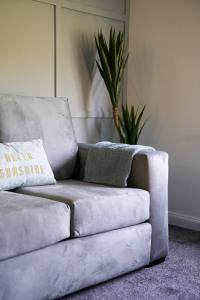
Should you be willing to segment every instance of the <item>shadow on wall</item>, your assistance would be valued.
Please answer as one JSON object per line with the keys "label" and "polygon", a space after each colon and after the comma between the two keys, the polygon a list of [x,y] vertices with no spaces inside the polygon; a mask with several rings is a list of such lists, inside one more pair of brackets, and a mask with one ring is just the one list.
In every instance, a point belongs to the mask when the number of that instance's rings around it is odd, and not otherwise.
{"label": "shadow on wall", "polygon": [[[73,52],[75,56],[76,61],[79,62],[76,66],[78,70],[77,74],[78,74],[79,78],[77,79],[78,83],[81,87],[84,103],[84,107],[87,108],[88,106],[89,93],[91,85],[92,78],[91,77],[91,70],[93,67],[92,62],[94,55],[94,50],[92,44],[90,43],[88,38],[83,36],[79,34],[73,37],[75,41],[72,45],[74,46],[73,48]],[[87,76],[82,77],[83,71],[87,71]],[[91,58],[90,61],[88,60],[88,56],[92,57]],[[87,50],[88,54],[85,54]]]}
{"label": "shadow on wall", "polygon": [[[96,113],[100,117],[107,117],[109,114],[111,117],[111,109],[109,97],[103,81],[101,77],[97,68],[96,62],[97,54],[96,47],[94,41],[94,37],[86,34],[79,34],[76,39],[77,49],[77,60],[81,61],[82,63],[78,65],[79,69],[80,78],[80,82],[82,86],[82,94],[83,94],[85,110],[89,112]],[[83,68],[87,75],[82,78],[80,74],[83,74]]]}
{"label": "shadow on wall", "polygon": [[111,117],[111,109],[109,97],[103,81],[101,77],[97,68],[96,62],[97,54],[96,47],[94,41],[94,37],[91,35],[80,33],[73,37],[74,41],[73,46],[73,53],[77,62],[79,62],[76,66],[78,69],[77,75],[78,75],[77,81],[80,89],[81,87],[81,95],[84,107],[84,109],[88,116],[78,118],[74,117],[73,122],[76,134],[80,137],[80,142],[87,142],[94,143],[100,140],[113,140],[114,130],[113,121]]}
{"label": "shadow on wall", "polygon": [[113,121],[111,118],[103,118],[105,119],[99,118],[73,118],[73,124],[76,132],[78,136],[80,136],[79,142],[94,143],[98,142],[96,141],[108,140],[113,141],[111,140],[118,141],[118,137],[116,136],[116,132],[114,128]]}
{"label": "shadow on wall", "polygon": [[86,34],[79,33],[73,38],[75,39],[73,52],[74,51],[75,58],[79,63],[77,64],[78,72],[78,83],[81,88],[81,92],[84,105],[84,110],[88,113],[87,117],[83,118],[73,118],[73,121],[77,135],[82,137],[81,138],[85,141],[93,142],[97,142],[97,140],[113,140],[115,133],[113,124],[110,101],[105,85],[99,73],[96,63],[97,54],[96,47],[94,41],[94,37],[90,35]]}

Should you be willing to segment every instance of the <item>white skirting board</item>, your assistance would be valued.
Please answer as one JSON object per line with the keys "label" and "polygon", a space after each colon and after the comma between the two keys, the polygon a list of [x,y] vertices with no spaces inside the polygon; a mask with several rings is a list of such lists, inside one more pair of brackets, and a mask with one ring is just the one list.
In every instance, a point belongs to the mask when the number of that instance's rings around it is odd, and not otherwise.
{"label": "white skirting board", "polygon": [[200,231],[200,218],[195,217],[183,214],[170,211],[169,212],[169,223],[170,225],[174,225],[185,228],[196,230]]}

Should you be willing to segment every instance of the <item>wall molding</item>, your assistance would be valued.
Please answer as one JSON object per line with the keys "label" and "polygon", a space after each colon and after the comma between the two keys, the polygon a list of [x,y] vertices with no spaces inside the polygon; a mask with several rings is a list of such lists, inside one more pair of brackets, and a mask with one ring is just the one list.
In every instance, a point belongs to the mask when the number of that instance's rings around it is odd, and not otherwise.
{"label": "wall molding", "polygon": [[111,19],[120,21],[125,22],[127,18],[126,15],[127,14],[120,14],[110,11],[109,12],[105,10],[97,8],[92,7],[87,5],[74,3],[66,0],[63,0],[62,3],[62,8],[64,8],[80,12],[94,15]]}
{"label": "wall molding", "polygon": [[61,5],[59,1],[61,0],[32,0],[34,1],[48,4],[53,5],[57,6],[55,5]]}
{"label": "wall molding", "polygon": [[200,230],[200,218],[187,215],[175,212],[169,211],[169,224],[174,225],[185,228],[196,230]]}
{"label": "wall molding", "polygon": [[71,2],[73,1],[65,0],[32,0],[34,1],[49,4],[53,5],[60,8],[64,8],[80,12],[94,15],[111,19],[121,21],[125,23],[127,23],[127,21],[129,18],[129,7],[130,5],[129,0],[125,0],[125,11],[124,13],[120,13],[109,11],[85,4],[75,3]]}
{"label": "wall molding", "polygon": [[113,118],[112,114],[103,112],[95,111],[81,111],[73,112],[73,111],[71,112],[72,118],[78,118],[82,119],[89,118],[96,118],[109,119],[113,119]]}

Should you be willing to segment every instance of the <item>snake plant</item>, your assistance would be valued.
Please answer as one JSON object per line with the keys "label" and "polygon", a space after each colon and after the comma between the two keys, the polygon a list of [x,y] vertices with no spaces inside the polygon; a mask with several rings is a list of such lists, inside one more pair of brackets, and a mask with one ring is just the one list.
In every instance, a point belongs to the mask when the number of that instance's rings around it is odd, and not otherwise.
{"label": "snake plant", "polygon": [[138,139],[143,128],[143,126],[140,127],[140,122],[145,109],[144,107],[138,116],[134,111],[134,107],[132,105],[130,113],[127,106],[126,107],[122,106],[122,116],[120,116],[119,105],[120,96],[122,84],[122,80],[124,72],[128,57],[127,52],[127,45],[126,47],[124,32],[121,31],[115,32],[115,29],[111,28],[110,31],[108,44],[101,30],[95,36],[95,42],[100,62],[96,61],[98,69],[103,79],[109,94],[113,110],[113,117],[115,125],[120,137],[121,143],[128,143],[133,144],[137,143]]}
{"label": "snake plant", "polygon": [[123,75],[128,56],[126,54],[126,48],[124,34],[121,30],[116,35],[115,29],[110,28],[109,40],[108,44],[101,30],[95,37],[95,41],[100,61],[100,63],[96,60],[97,66],[107,88],[109,94],[113,109],[113,114],[114,122],[119,134],[121,139],[122,138],[119,121],[119,111],[118,111],[122,80]]}
{"label": "snake plant", "polygon": [[141,125],[142,118],[145,110],[145,106],[143,106],[140,110],[139,105],[136,110],[135,112],[134,105],[131,105],[131,107],[130,112],[127,105],[126,106],[122,105],[122,115],[123,116],[119,117],[119,121],[123,138],[123,142],[127,144],[137,144],[141,133],[145,125],[146,121],[144,121]]}

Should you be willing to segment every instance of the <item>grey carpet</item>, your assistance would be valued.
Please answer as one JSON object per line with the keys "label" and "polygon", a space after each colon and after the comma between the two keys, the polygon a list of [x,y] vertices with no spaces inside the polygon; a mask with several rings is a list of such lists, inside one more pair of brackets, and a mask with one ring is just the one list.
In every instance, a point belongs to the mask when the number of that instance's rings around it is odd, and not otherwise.
{"label": "grey carpet", "polygon": [[166,259],[165,262],[150,268],[145,268],[128,274],[101,284],[73,294],[67,297],[62,298],[62,300],[115,300],[146,299],[151,300],[168,299],[173,300],[177,299],[184,300],[200,300],[200,232],[182,229],[175,227],[170,227],[170,250],[169,255]]}

